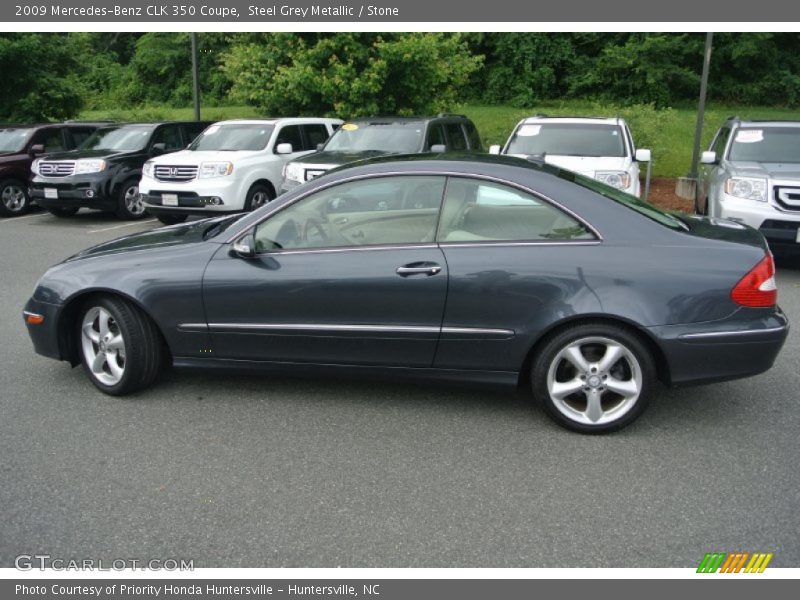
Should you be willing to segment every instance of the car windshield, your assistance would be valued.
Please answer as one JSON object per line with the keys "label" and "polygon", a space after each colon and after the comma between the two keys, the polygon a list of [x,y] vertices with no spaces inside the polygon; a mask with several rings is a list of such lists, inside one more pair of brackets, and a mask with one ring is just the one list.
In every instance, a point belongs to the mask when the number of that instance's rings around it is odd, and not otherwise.
{"label": "car windshield", "polygon": [[732,161],[745,161],[771,163],[800,163],[800,127],[775,127],[749,128],[737,129],[729,151],[728,159]]}
{"label": "car windshield", "polygon": [[32,134],[33,128],[0,128],[0,152],[19,152],[23,150],[28,140]]}
{"label": "car windshield", "polygon": [[390,153],[414,153],[420,150],[424,133],[424,124],[420,122],[390,123],[347,123],[340,127],[324,147],[324,151],[340,151],[345,152],[374,151]]}
{"label": "car windshield", "polygon": [[622,128],[617,125],[581,123],[523,123],[514,132],[506,150],[506,154],[584,156],[595,157],[626,157]]}
{"label": "car windshield", "polygon": [[131,152],[144,150],[155,127],[154,125],[129,125],[99,129],[81,145],[80,150],[107,150],[121,152]]}
{"label": "car windshield", "polygon": [[262,150],[266,147],[273,130],[274,126],[270,124],[246,123],[238,123],[236,124],[216,124],[209,127],[195,139],[188,148],[193,151],[255,151]]}
{"label": "car windshield", "polygon": [[687,226],[679,218],[661,210],[637,197],[594,179],[563,169],[559,169],[558,176],[602,195],[639,213],[654,221],[672,229],[688,230]]}

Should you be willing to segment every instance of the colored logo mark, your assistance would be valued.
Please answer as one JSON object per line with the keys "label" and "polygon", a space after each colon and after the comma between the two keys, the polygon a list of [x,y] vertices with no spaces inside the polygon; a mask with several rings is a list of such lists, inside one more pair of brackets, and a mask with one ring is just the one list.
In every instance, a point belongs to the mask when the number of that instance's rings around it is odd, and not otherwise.
{"label": "colored logo mark", "polygon": [[706,553],[703,559],[697,569],[696,573],[737,573],[741,572],[748,573],[763,573],[773,557],[773,553],[748,553]]}

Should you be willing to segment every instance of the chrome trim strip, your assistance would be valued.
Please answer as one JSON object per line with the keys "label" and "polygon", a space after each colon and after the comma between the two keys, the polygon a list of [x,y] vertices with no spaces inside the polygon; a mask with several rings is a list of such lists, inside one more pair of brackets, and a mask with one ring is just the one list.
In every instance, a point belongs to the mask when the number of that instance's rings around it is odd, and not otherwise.
{"label": "chrome trim strip", "polygon": [[566,240],[564,241],[526,241],[497,241],[475,242],[441,242],[439,246],[446,247],[460,247],[513,246],[555,246],[576,245],[580,246],[595,245],[601,245],[601,240]]}
{"label": "chrome trim strip", "polygon": [[23,310],[23,316],[26,317],[30,316],[35,317],[44,317],[44,315],[25,310]]}
{"label": "chrome trim strip", "polygon": [[[562,204],[543,194],[518,183],[492,176],[448,171],[421,171],[403,171],[397,172],[393,171],[364,174],[336,180],[304,192],[287,204],[274,208],[266,213],[262,218],[247,226],[245,230],[226,238],[225,243],[231,243],[237,238],[277,213],[293,205],[302,199],[314,193],[342,184],[363,179],[396,176],[428,176],[457,177],[490,181],[513,187],[541,199],[565,212],[587,227],[597,238],[597,242],[602,242],[604,238],[597,229],[580,216]],[[437,212],[441,213],[442,202]]]}
{"label": "chrome trim strip", "polygon": [[339,325],[335,324],[299,324],[295,323],[279,324],[249,323],[211,323],[207,324],[199,323],[181,323],[176,327],[181,331],[237,330],[272,331],[290,330],[299,331],[361,332],[388,333],[438,333],[477,335],[495,335],[512,336],[516,333],[512,330],[504,329],[458,327],[399,326],[348,324]]}
{"label": "chrome trim strip", "polygon": [[746,336],[781,332],[786,330],[787,326],[781,326],[779,327],[775,327],[760,329],[755,329],[732,331],[708,332],[683,334],[677,338],[681,340],[686,339],[700,339],[722,337],[727,337]]}
{"label": "chrome trim strip", "polygon": [[437,249],[437,244],[408,244],[406,245],[396,245],[386,246],[376,245],[354,246],[349,246],[333,248],[309,249],[298,249],[272,250],[264,254],[268,256],[290,254],[313,254],[341,252],[375,250],[423,249]]}

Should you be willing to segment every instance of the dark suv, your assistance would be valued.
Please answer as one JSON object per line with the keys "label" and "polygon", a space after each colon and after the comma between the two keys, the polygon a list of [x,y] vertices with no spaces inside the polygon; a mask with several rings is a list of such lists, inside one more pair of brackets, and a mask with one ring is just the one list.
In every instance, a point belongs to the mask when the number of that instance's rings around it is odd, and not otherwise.
{"label": "dark suv", "polygon": [[36,156],[51,152],[57,152],[76,148],[88,138],[102,123],[71,122],[58,124],[54,123],[36,124],[0,124],[0,216],[16,216],[25,213],[30,207],[30,198],[27,190],[31,165]]}
{"label": "dark suv", "polygon": [[144,205],[139,196],[138,187],[144,163],[150,158],[185,148],[210,122],[181,122],[116,124],[100,128],[77,150],[52,154],[36,160],[32,166],[34,176],[31,182],[30,196],[56,216],[72,216],[82,207],[113,211],[121,219],[139,219],[145,215]]}
{"label": "dark suv", "polygon": [[374,117],[351,120],[341,126],[318,151],[288,163],[285,167],[281,191],[285,192],[338,166],[359,160],[382,155],[426,152],[467,151],[482,152],[481,139],[473,122],[464,115],[442,113],[436,116],[422,117]]}

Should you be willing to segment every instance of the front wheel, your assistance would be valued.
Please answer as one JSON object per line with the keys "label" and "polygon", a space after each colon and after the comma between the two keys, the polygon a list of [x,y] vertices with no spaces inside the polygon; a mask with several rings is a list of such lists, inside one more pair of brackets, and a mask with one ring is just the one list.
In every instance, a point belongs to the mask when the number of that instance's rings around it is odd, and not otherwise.
{"label": "front wheel", "polygon": [[118,218],[126,220],[137,220],[142,218],[146,215],[144,203],[139,193],[138,184],[138,180],[132,179],[125,182],[120,188],[118,193],[116,215]]}
{"label": "front wheel", "polygon": [[98,297],[87,303],[81,312],[77,327],[80,355],[85,372],[93,384],[104,393],[117,396],[129,394],[149,386],[155,381],[165,361],[165,349],[161,336],[153,322],[137,307],[122,299],[110,297]]}
{"label": "front wheel", "polygon": [[245,200],[244,209],[246,211],[252,211],[257,209],[266,204],[275,198],[274,192],[267,186],[263,184],[254,184],[248,192]]}
{"label": "front wheel", "polygon": [[633,422],[646,409],[654,381],[655,367],[651,353],[638,337],[624,328],[604,323],[587,323],[567,328],[554,335],[546,342],[532,368],[533,393],[549,416],[566,428],[583,433],[605,433],[619,429]]}
{"label": "front wheel", "polygon": [[0,215],[5,216],[16,216],[24,214],[30,209],[30,200],[24,183],[14,179],[8,179],[0,182]]}
{"label": "front wheel", "polygon": [[172,225],[184,222],[187,218],[187,215],[175,214],[161,214],[157,215],[157,219],[164,225]]}

